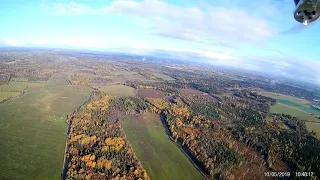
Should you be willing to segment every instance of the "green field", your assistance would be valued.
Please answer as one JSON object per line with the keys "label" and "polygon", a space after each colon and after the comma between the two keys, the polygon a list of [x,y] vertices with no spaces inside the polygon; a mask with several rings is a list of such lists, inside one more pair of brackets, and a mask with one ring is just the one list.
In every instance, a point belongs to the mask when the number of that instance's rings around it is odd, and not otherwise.
{"label": "green field", "polygon": [[[41,180],[50,179],[60,179],[60,175],[62,168],[67,129],[67,125],[65,121],[66,114],[70,113],[88,99],[89,95],[92,90],[88,87],[72,86],[50,83],[50,86],[30,88],[24,95],[18,98],[12,99],[0,104],[0,132],[1,136],[0,141],[0,157],[1,161],[0,168],[0,179],[37,179]],[[63,82],[63,76],[59,76],[50,82]]]}
{"label": "green field", "polygon": [[316,109],[310,107],[310,106],[302,104],[299,104],[295,102],[287,100],[279,99],[278,102],[285,105],[289,106],[293,108],[298,109],[300,110],[311,114],[312,112],[315,115],[319,115],[320,117],[320,110],[316,110]]}
{"label": "green field", "polygon": [[296,103],[296,104],[305,105],[309,104],[309,101],[308,101],[304,99],[298,98],[291,96],[286,95],[278,93],[269,92],[263,91],[265,92],[261,92],[261,93],[263,96],[270,97],[277,100],[286,100]]}
{"label": "green field", "polygon": [[274,113],[281,113],[288,114],[292,116],[297,117],[305,121],[306,121],[306,125],[308,130],[311,132],[311,131],[315,131],[318,137],[320,138],[320,120],[316,117],[320,116],[320,111],[312,108],[308,105],[309,102],[303,99],[298,98],[280,94],[277,93],[263,92],[262,95],[270,97],[278,100],[278,103],[275,105],[270,107],[270,111]]}
{"label": "green field", "polygon": [[111,95],[116,96],[133,96],[135,95],[134,90],[135,92],[135,89],[131,87],[123,85],[108,85],[101,87],[99,90],[103,91]]}
{"label": "green field", "polygon": [[8,98],[13,97],[20,95],[20,93],[18,92],[0,92],[0,102]]}
{"label": "green field", "polygon": [[68,85],[68,81],[67,83],[66,78],[68,75],[68,73],[55,73],[57,74],[53,74],[49,80],[47,81],[47,85],[50,85],[48,86],[52,85],[56,86],[57,85]]}
{"label": "green field", "polygon": [[26,78],[12,78],[11,77],[10,82],[26,82],[29,80]]}
{"label": "green field", "polygon": [[181,152],[177,145],[169,139],[165,132],[165,130],[160,121],[159,117],[151,113],[147,113],[141,117],[131,116],[127,116],[121,120],[126,133],[127,137],[130,142],[137,157],[139,159],[146,170],[150,178],[154,180],[173,179],[179,179],[183,180],[192,179],[202,179],[202,177],[183,152]]}
{"label": "green field", "polygon": [[281,103],[277,103],[276,105],[270,107],[270,111],[274,113],[281,113],[288,114],[292,116],[297,117],[303,120],[308,121],[320,122],[320,120],[318,119],[313,115],[304,111],[291,107],[287,105],[285,105]]}

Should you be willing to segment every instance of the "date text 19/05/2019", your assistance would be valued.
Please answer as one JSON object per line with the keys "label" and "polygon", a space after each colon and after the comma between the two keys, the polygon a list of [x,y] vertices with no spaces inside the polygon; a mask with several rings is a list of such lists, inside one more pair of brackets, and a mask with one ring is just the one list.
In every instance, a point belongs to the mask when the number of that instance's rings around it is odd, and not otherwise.
{"label": "date text 19/05/2019", "polygon": [[[264,175],[268,177],[290,177],[291,173],[290,175],[290,172],[265,172]],[[296,172],[292,175],[295,175],[297,177],[311,177],[315,175],[315,173],[313,172]]]}

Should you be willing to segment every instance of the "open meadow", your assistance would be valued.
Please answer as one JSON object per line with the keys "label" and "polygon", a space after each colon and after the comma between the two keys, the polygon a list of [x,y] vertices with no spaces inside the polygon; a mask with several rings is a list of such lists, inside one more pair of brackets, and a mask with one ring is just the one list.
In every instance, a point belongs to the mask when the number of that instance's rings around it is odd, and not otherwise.
{"label": "open meadow", "polygon": [[307,129],[311,132],[311,131],[315,131],[318,137],[320,138],[320,119],[316,118],[320,116],[320,111],[312,108],[308,105],[309,102],[303,99],[301,99],[294,97],[289,96],[276,93],[265,92],[261,94],[278,100],[277,104],[270,107],[270,111],[273,113],[281,113],[288,114],[292,116],[297,117],[306,122]]}
{"label": "open meadow", "polygon": [[175,79],[165,74],[159,73],[154,73],[154,76],[161,79],[165,81],[174,81]]}
{"label": "open meadow", "polygon": [[183,180],[192,179],[202,179],[200,174],[188,159],[185,154],[181,151],[175,143],[171,141],[166,133],[164,128],[158,115],[150,113],[146,113],[141,115],[135,116],[134,115],[128,116],[122,119],[122,124],[126,133],[128,139],[133,148],[134,151],[138,158],[146,169],[148,174],[150,178],[154,180],[173,179],[179,179]]}
{"label": "open meadow", "polygon": [[296,108],[291,107],[287,105],[281,103],[277,103],[276,105],[270,107],[270,111],[274,113],[281,113],[288,114],[292,116],[297,117],[303,120],[308,121],[320,122],[320,120],[315,117],[317,116],[311,115],[311,114]]}
{"label": "open meadow", "polygon": [[66,115],[70,113],[88,99],[89,95],[92,90],[88,87],[76,86],[69,86],[63,83],[64,76],[55,75],[48,86],[44,87],[39,87],[29,88],[25,94],[18,98],[13,98],[0,104],[0,132],[1,136],[0,143],[1,148],[0,155],[1,162],[0,167],[0,179],[55,179],[60,179],[60,175],[62,168],[67,129],[66,119]]}
{"label": "open meadow", "polygon": [[282,94],[278,93],[269,92],[265,91],[264,91],[260,93],[262,94],[261,95],[268,97],[270,97],[274,99],[281,100],[286,100],[294,102],[298,104],[306,105],[309,104],[309,101],[307,100],[295,97]]}
{"label": "open meadow", "polygon": [[20,91],[20,92],[27,88],[28,87],[43,87],[47,84],[43,83],[39,83],[27,82],[11,82],[11,81],[7,84],[0,85],[0,91],[13,92],[13,91],[16,92]]}
{"label": "open meadow", "polygon": [[133,96],[135,95],[134,90],[135,92],[135,89],[131,87],[123,85],[108,85],[104,86],[100,88],[99,89],[99,90],[107,93],[114,96]]}

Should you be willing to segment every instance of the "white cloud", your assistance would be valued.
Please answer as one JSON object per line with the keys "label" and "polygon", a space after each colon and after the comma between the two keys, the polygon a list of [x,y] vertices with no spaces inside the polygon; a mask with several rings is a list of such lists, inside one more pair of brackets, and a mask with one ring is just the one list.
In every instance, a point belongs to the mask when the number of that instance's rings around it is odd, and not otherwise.
{"label": "white cloud", "polygon": [[[91,10],[91,8],[90,8],[85,5],[80,4],[72,2],[68,2],[70,3],[56,3],[55,6],[56,13],[61,14],[70,14],[77,13],[75,14],[89,13]],[[41,6],[45,6],[47,5],[43,5]]]}
{"label": "white cloud", "polygon": [[16,39],[12,38],[7,38],[3,39],[4,42],[5,43],[10,46],[16,46],[20,45],[18,41]]}
{"label": "white cloud", "polygon": [[236,7],[220,7],[212,5],[206,5],[204,10],[196,7],[180,7],[162,0],[144,0],[140,1],[128,0],[115,0],[108,6],[97,8],[92,8],[85,5],[72,2],[68,3],[59,3],[55,4],[55,12],[59,14],[102,14],[115,13],[124,15],[130,18],[135,18],[144,19],[152,23],[152,27],[151,28],[154,35],[163,36],[171,38],[175,38],[201,42],[208,44],[213,44],[218,41],[222,41],[226,44],[238,44],[253,43],[260,44],[264,41],[272,37],[277,31],[276,27],[258,15],[262,12],[257,12],[254,14],[248,10]]}
{"label": "white cloud", "polygon": [[116,0],[109,6],[104,8],[105,12],[114,13],[118,13],[134,17],[146,18],[154,22],[153,25],[154,34],[161,35],[159,36],[173,37],[190,40],[201,40],[208,37],[214,40],[220,40],[240,43],[257,42],[261,43],[261,40],[265,40],[271,37],[275,33],[276,29],[264,19],[254,16],[244,9],[236,8],[229,8],[210,6],[206,7],[206,11],[195,7],[185,8],[173,5],[160,0],[144,0],[139,2],[135,1],[120,0]]}

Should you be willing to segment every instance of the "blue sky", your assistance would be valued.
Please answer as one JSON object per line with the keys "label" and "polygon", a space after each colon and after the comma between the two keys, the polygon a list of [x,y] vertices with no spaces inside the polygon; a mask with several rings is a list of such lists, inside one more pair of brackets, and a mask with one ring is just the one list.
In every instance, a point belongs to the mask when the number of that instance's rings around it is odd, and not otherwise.
{"label": "blue sky", "polygon": [[234,0],[171,0],[92,0],[1,0],[0,7],[0,45],[18,46],[62,47],[104,50],[115,48],[129,49],[133,52],[151,52],[155,50],[164,50],[180,54],[187,53],[196,55],[199,60],[214,64],[229,66],[265,72],[308,81],[320,84],[320,52],[318,48],[320,23],[317,22],[308,28],[304,29],[298,33],[282,33],[299,24],[293,19],[294,4],[292,0],[256,0],[252,1]]}

